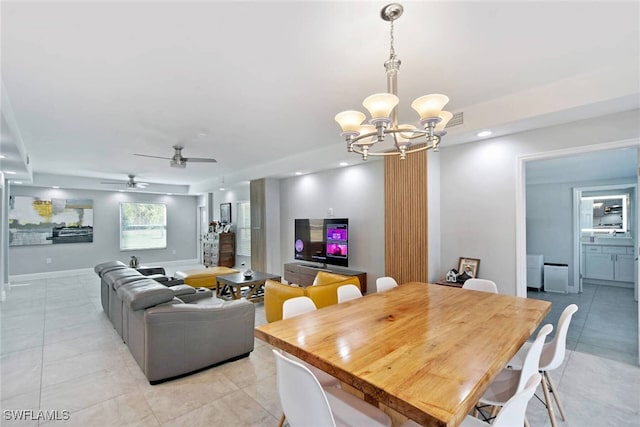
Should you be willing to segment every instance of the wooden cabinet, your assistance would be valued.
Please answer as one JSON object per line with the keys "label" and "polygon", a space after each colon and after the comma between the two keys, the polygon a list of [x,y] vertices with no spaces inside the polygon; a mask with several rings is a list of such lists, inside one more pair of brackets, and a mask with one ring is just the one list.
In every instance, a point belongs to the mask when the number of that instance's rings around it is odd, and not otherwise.
{"label": "wooden cabinet", "polygon": [[349,276],[357,276],[359,280],[362,293],[366,293],[367,285],[367,273],[359,271],[344,269],[336,267],[318,267],[297,263],[288,263],[284,265],[284,278],[287,282],[297,284],[303,286],[308,286],[312,285],[318,271],[324,271]]}
{"label": "wooden cabinet", "polygon": [[228,233],[221,233],[219,236],[219,256],[218,265],[232,268],[235,264],[235,249],[236,245],[235,238],[235,233],[230,232]]}
{"label": "wooden cabinet", "polygon": [[208,233],[203,240],[203,264],[207,267],[219,266],[232,267],[235,265],[235,233]]}
{"label": "wooden cabinet", "polygon": [[603,280],[621,282],[634,282],[634,262],[633,247],[620,246],[592,245],[588,245],[584,247],[585,253],[585,259],[584,278],[588,279]]}

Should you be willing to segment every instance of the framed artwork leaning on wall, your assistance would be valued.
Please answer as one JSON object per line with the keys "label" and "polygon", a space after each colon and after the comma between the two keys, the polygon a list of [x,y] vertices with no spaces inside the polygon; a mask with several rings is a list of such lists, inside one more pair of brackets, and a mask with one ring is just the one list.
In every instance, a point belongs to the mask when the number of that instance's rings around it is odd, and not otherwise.
{"label": "framed artwork leaning on wall", "polygon": [[464,257],[460,257],[459,260],[458,271],[460,275],[465,271],[467,275],[473,278],[476,278],[479,270],[480,259],[468,258]]}

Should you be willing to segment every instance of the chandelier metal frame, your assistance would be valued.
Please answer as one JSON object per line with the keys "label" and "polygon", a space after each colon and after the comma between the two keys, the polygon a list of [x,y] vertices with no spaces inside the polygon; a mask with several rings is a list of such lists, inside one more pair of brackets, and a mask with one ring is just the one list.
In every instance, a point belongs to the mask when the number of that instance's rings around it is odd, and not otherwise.
{"label": "chandelier metal frame", "polygon": [[[412,103],[412,107],[420,114],[420,124],[423,130],[411,125],[398,125],[397,105],[400,100],[397,96],[398,80],[398,74],[401,63],[395,52],[394,41],[394,23],[403,13],[403,6],[395,2],[386,6],[381,10],[380,15],[383,20],[390,22],[390,56],[384,63],[387,79],[387,93],[372,95],[364,100],[363,104],[369,111],[372,117],[369,121],[369,125],[361,125],[366,116],[360,112],[350,110],[338,114],[335,118],[342,128],[341,136],[345,137],[348,151],[360,154],[363,160],[367,160],[368,156],[382,156],[399,155],[401,159],[405,159],[406,155],[432,149],[437,153],[441,139],[447,133],[444,129],[453,114],[441,110],[449,99],[444,95],[436,94],[423,96],[417,99]],[[389,134],[392,138],[395,150],[389,151],[371,152],[370,148],[376,144],[384,141]],[[372,110],[371,104],[375,104],[373,108],[381,106],[390,110],[387,114],[381,114]],[[421,138],[419,145],[413,144]],[[384,106],[385,101],[390,104]],[[392,108],[387,108],[392,104]]]}

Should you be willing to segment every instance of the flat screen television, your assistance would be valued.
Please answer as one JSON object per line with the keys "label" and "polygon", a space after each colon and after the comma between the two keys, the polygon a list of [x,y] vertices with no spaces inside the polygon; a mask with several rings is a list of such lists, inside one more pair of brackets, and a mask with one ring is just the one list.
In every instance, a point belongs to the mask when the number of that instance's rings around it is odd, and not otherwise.
{"label": "flat screen television", "polygon": [[328,218],[324,219],[295,219],[294,248],[294,259],[348,267],[349,246],[348,242],[349,232],[348,218]]}

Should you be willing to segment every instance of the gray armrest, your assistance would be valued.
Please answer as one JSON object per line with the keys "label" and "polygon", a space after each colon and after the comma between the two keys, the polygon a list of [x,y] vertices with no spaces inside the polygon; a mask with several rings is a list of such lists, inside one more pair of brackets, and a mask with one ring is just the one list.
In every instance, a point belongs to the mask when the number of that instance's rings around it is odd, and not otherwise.
{"label": "gray armrest", "polygon": [[194,293],[187,294],[178,296],[183,302],[188,303],[192,303],[206,299],[210,299],[214,296],[212,290],[206,288],[200,287],[202,288],[196,288]]}
{"label": "gray armrest", "polygon": [[144,311],[145,332],[145,373],[148,379],[153,382],[196,370],[233,358],[250,353],[253,349],[254,342],[253,331],[255,324],[255,309],[252,303],[245,300],[223,301],[211,297],[209,300],[201,300],[196,304],[183,304],[155,306]]}
{"label": "gray armrest", "polygon": [[175,297],[180,297],[185,295],[194,294],[197,292],[196,289],[188,285],[179,285],[168,288],[173,292]]}

